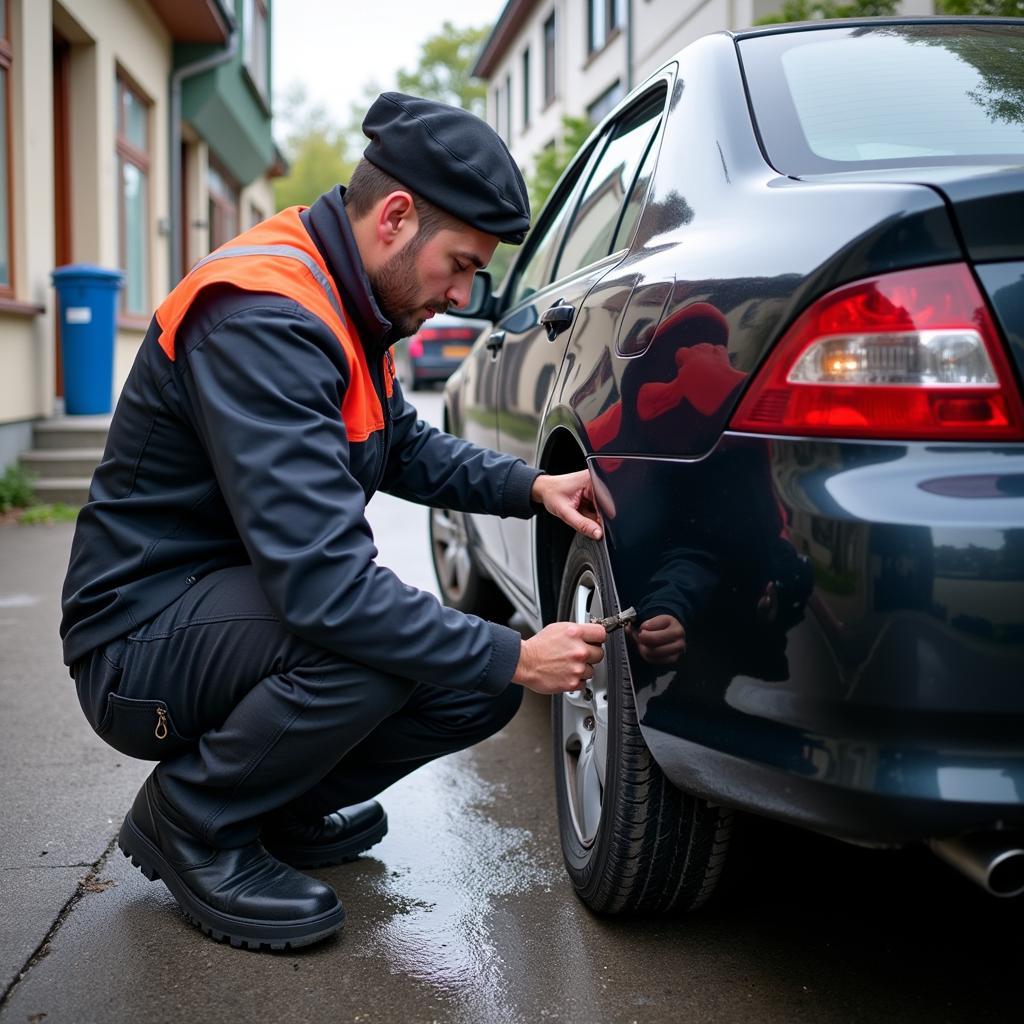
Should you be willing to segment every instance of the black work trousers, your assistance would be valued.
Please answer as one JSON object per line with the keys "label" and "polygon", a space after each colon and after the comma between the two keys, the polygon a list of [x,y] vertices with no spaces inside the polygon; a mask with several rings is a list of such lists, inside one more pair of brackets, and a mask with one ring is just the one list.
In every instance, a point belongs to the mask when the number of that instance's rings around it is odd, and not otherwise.
{"label": "black work trousers", "polygon": [[307,642],[285,629],[268,604],[250,566],[217,571],[204,578],[167,609],[129,635],[87,656],[72,668],[84,712],[98,734],[123,753],[160,762],[155,772],[162,791],[196,834],[214,847],[239,847],[257,838],[263,820],[281,811],[311,820],[336,808],[372,798],[407,773],[441,755],[470,746],[502,728],[517,711],[523,690],[512,683],[498,696],[442,688],[378,671]]}

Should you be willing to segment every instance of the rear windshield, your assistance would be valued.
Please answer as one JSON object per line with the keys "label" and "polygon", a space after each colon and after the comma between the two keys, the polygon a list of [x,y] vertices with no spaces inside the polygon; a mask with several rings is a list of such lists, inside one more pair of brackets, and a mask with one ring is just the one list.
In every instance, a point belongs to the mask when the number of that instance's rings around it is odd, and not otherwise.
{"label": "rear windshield", "polygon": [[771,164],[782,173],[795,174],[917,164],[1024,163],[1024,24],[929,24],[844,27],[775,34],[741,39],[738,43],[755,119]]}

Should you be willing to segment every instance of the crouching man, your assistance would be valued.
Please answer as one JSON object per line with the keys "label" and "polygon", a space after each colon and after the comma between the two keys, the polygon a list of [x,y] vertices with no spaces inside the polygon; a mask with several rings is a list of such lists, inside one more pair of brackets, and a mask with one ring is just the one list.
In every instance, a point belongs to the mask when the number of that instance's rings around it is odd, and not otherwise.
{"label": "crouching man", "polygon": [[437,312],[468,303],[474,272],[487,265],[499,240],[521,243],[530,222],[522,176],[499,137],[479,119],[454,107],[388,92],[372,104],[363,126],[370,142],[347,190],[338,186],[307,208],[290,208],[244,233],[199,263],[158,308],[114,413],[105,453],[79,518],[63,595],[62,640],[83,710],[96,732],[122,753],[159,761],[124,820],[118,844],[148,878],[162,878],[189,918],[209,935],[254,948],[297,948],[339,930],[345,913],[333,889],[296,869],[349,860],[381,839],[388,823],[375,795],[421,764],[484,739],[502,727],[517,709],[524,686],[545,694],[579,689],[602,657],[603,627],[560,623],[524,641],[511,629],[445,607],[380,566],[364,507],[378,488],[422,504],[526,518],[541,506],[590,537],[600,536],[588,473],[548,477],[522,462],[453,438],[421,422],[396,381],[388,347]]}

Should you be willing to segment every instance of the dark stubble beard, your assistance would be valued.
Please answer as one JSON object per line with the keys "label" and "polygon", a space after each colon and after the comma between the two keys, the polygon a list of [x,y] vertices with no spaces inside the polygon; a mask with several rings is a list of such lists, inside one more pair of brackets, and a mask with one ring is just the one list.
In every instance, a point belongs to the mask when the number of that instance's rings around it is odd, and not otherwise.
{"label": "dark stubble beard", "polygon": [[392,325],[387,337],[388,344],[415,334],[423,323],[421,314],[423,306],[428,304],[437,312],[445,312],[448,304],[444,299],[429,300],[421,297],[421,286],[416,267],[416,258],[425,241],[416,235],[401,250],[389,259],[375,273],[368,273],[369,282],[379,309]]}

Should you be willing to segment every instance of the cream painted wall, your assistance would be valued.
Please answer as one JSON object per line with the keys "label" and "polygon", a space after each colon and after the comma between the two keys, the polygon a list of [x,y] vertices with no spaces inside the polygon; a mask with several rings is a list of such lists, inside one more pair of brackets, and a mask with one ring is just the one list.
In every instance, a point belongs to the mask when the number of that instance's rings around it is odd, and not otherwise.
{"label": "cream painted wall", "polygon": [[11,5],[11,39],[14,56],[11,77],[11,149],[13,246],[12,261],[17,301],[45,307],[42,314],[27,316],[0,313],[0,423],[47,415],[52,405],[53,378],[52,291],[48,283],[53,251],[52,119],[51,42],[48,7],[33,0],[16,0]]}
{"label": "cream painted wall", "polygon": [[[115,90],[117,68],[121,68],[150,101],[149,303],[153,305],[165,294],[168,277],[168,241],[159,231],[160,219],[168,217],[169,191],[167,147],[168,79],[171,68],[171,38],[146,0],[62,0],[54,5],[40,0],[12,0],[12,40],[14,56],[11,103],[14,246],[13,261],[18,301],[44,306],[44,313],[29,317],[0,312],[0,424],[50,415],[54,407],[54,321],[56,302],[49,278],[54,262],[54,210],[51,34],[55,26],[72,42],[70,74],[72,260],[116,268],[119,260],[116,217]],[[117,338],[115,385],[119,391],[144,332],[121,328]]]}

